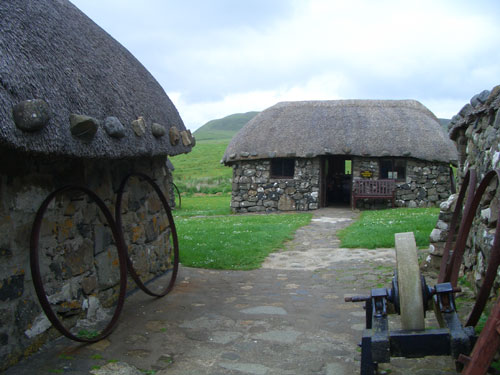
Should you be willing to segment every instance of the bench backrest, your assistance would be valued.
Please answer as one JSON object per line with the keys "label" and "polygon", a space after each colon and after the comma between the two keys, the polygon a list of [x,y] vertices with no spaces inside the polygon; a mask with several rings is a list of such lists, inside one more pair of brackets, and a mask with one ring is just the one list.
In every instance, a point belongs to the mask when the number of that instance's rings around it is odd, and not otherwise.
{"label": "bench backrest", "polygon": [[389,196],[393,194],[395,190],[395,180],[353,180],[353,192],[357,195],[385,196]]}

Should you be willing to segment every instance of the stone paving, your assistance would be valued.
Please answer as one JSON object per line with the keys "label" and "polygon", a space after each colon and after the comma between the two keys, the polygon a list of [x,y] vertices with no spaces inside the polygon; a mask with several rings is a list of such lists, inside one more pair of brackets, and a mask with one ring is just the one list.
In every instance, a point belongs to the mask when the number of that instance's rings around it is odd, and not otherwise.
{"label": "stone paving", "polygon": [[[172,293],[161,299],[153,299],[138,291],[128,297],[117,329],[107,339],[92,345],[83,345],[61,338],[48,345],[40,352],[6,371],[5,375],[65,373],[71,375],[140,374],[173,375],[182,374],[263,374],[323,374],[328,375],[359,374],[360,351],[358,346],[364,327],[364,311],[361,304],[345,303],[344,297],[358,294],[365,295],[374,287],[389,286],[395,257],[393,249],[341,249],[335,234],[336,230],[350,224],[356,215],[348,209],[317,209],[311,224],[298,230],[294,239],[286,244],[285,250],[270,255],[261,269],[252,271],[216,271],[181,267],[177,285]],[[380,373],[429,375],[434,374],[455,374],[453,362],[450,358],[431,357],[423,359],[393,359],[390,364],[381,365]]]}

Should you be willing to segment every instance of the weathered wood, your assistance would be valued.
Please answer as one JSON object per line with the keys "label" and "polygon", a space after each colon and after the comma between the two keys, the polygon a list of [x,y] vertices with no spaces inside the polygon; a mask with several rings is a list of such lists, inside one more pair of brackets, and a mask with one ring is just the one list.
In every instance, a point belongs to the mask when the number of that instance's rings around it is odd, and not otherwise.
{"label": "weathered wood", "polygon": [[395,205],[395,188],[396,188],[394,180],[366,180],[362,179],[360,180],[353,180],[352,199],[352,209],[356,208],[356,203],[357,199],[391,199],[393,208]]}

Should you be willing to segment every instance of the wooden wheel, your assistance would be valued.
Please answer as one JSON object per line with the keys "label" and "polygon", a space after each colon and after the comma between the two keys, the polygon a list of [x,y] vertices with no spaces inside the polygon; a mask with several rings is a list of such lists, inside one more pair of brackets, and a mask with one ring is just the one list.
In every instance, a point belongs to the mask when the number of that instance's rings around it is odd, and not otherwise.
{"label": "wooden wheel", "polygon": [[407,330],[421,330],[425,329],[424,316],[424,307],[421,278],[418,264],[417,251],[415,240],[413,232],[399,233],[395,234],[396,255],[399,296],[399,302],[400,308],[402,329]]}

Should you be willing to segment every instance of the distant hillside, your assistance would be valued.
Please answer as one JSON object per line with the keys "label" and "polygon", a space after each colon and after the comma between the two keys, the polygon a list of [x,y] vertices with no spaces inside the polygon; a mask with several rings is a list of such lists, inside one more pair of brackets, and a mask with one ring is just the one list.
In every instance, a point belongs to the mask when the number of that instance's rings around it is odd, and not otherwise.
{"label": "distant hillside", "polygon": [[441,126],[446,134],[448,134],[448,126],[451,121],[450,119],[446,119],[438,118],[439,121]]}
{"label": "distant hillside", "polygon": [[229,140],[249,121],[260,112],[253,111],[251,112],[233,114],[220,119],[211,120],[194,132],[194,135],[197,141],[208,140]]}

